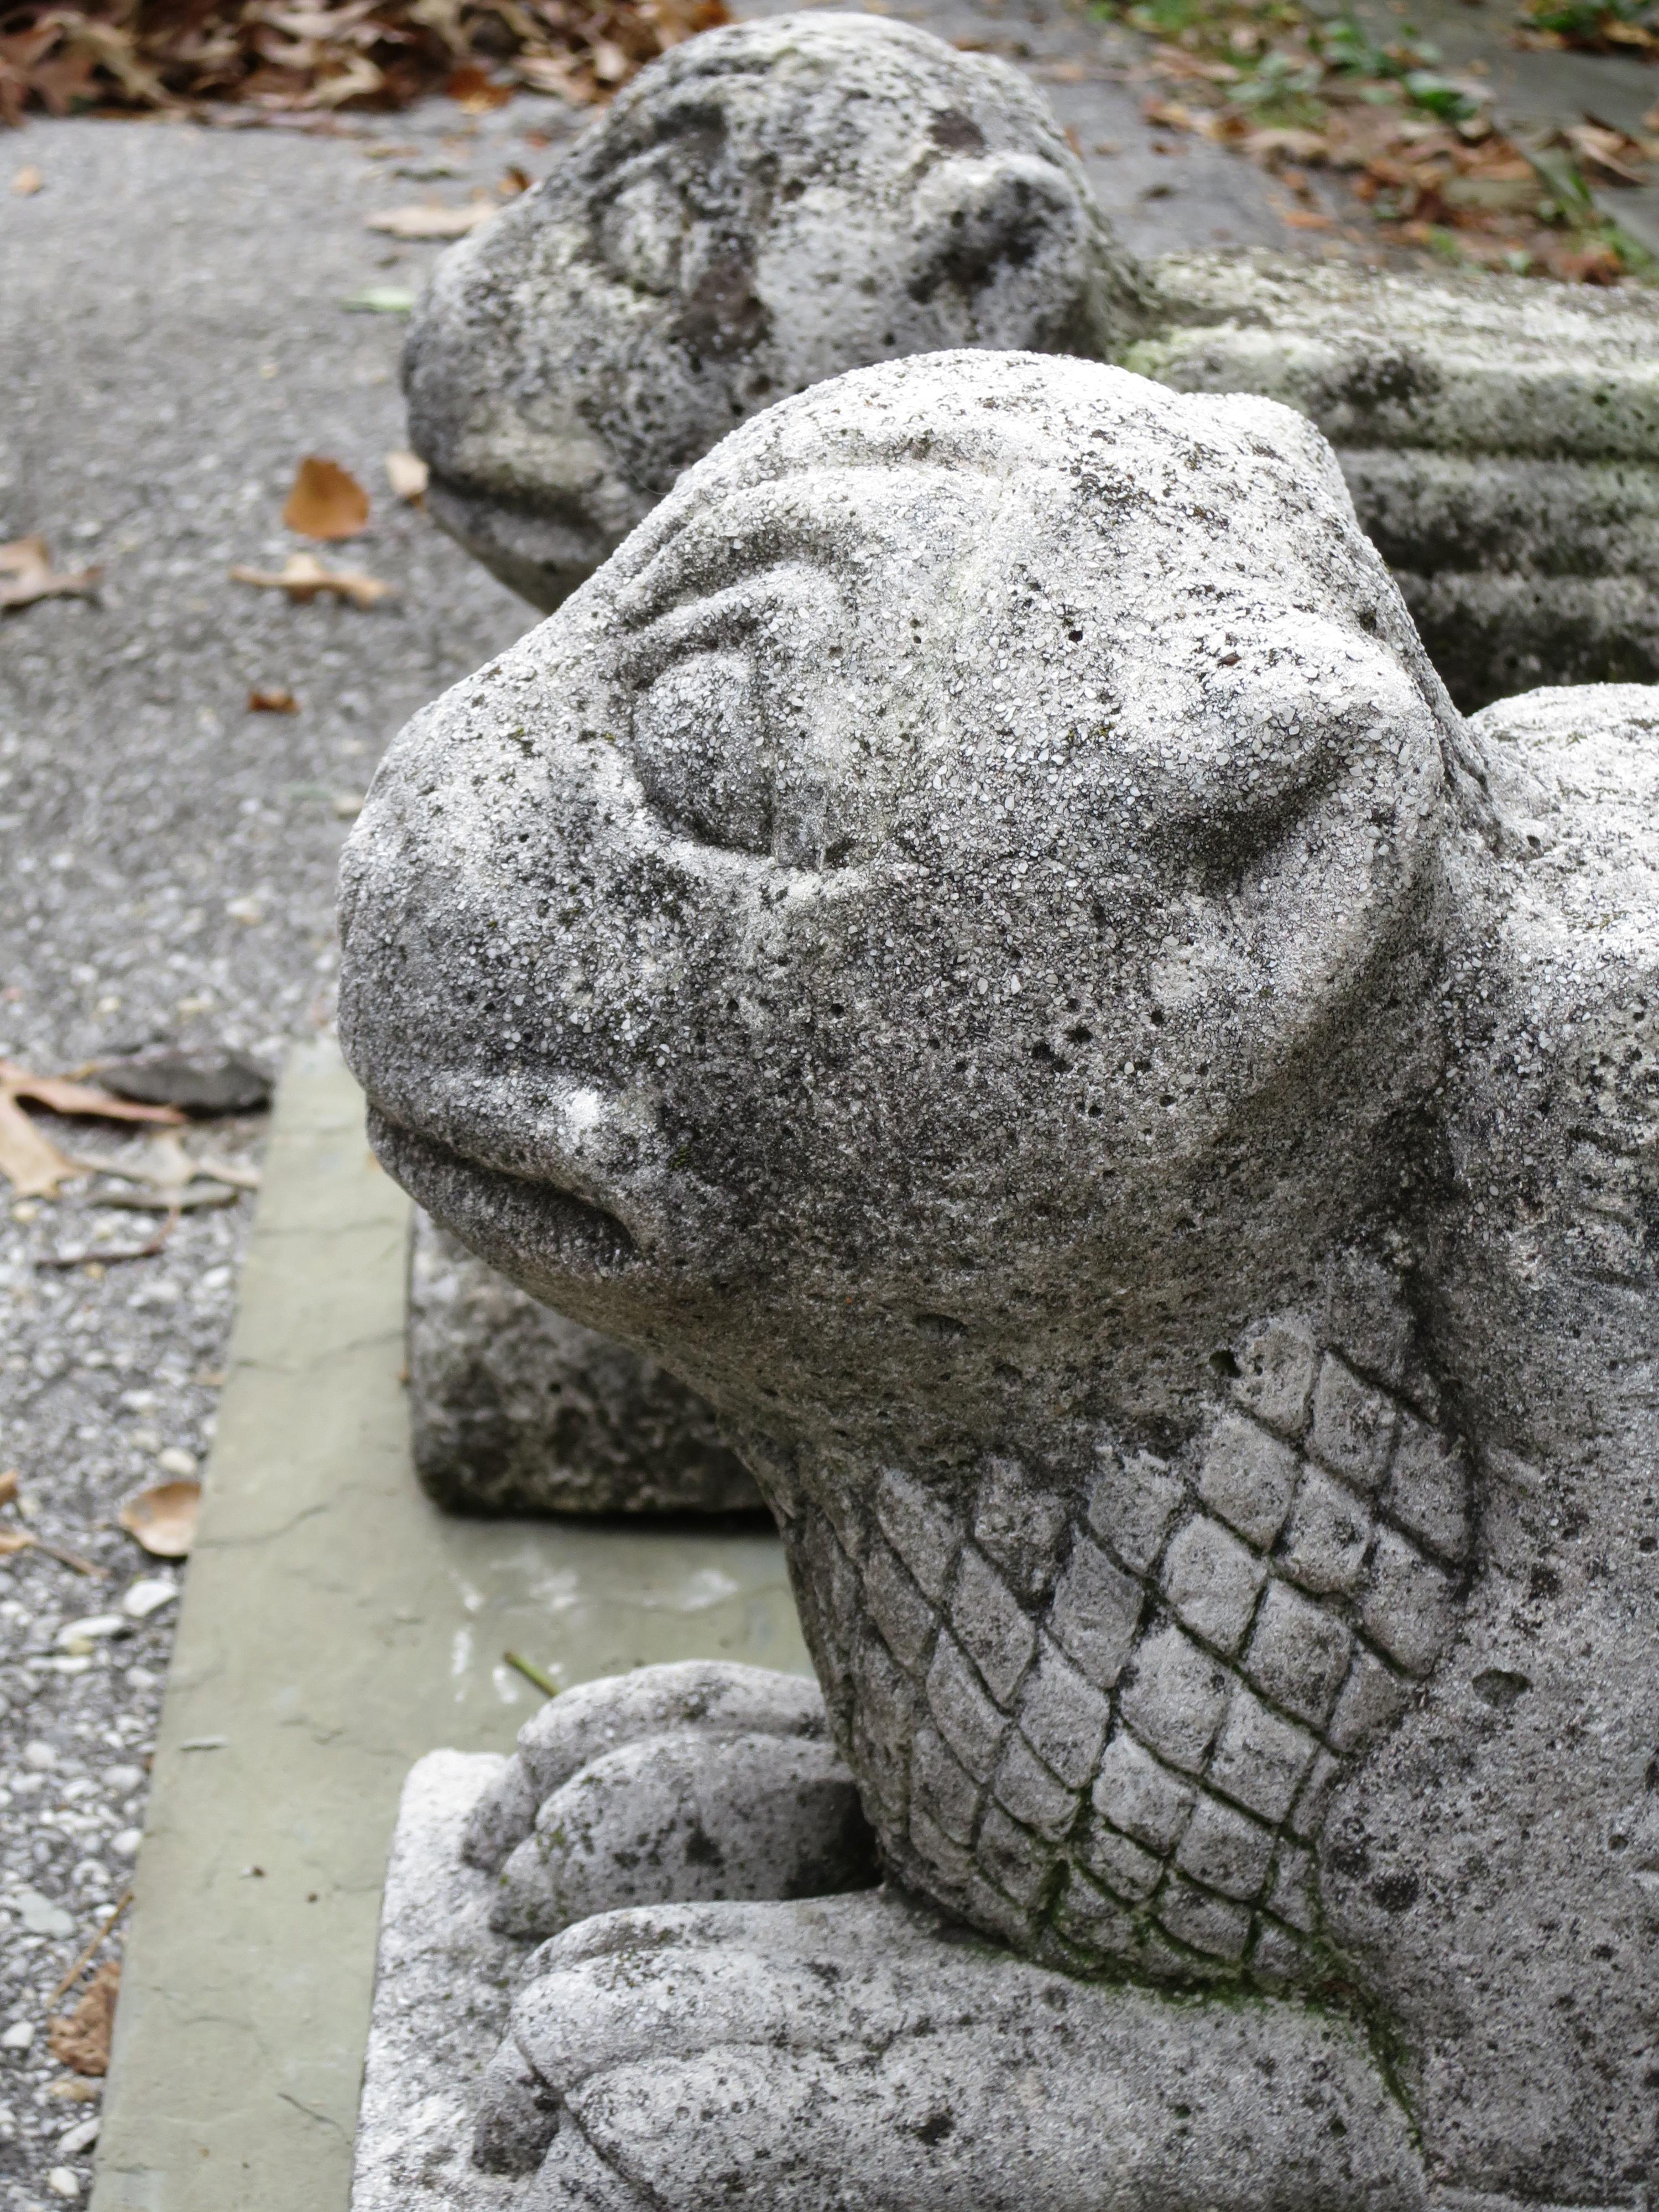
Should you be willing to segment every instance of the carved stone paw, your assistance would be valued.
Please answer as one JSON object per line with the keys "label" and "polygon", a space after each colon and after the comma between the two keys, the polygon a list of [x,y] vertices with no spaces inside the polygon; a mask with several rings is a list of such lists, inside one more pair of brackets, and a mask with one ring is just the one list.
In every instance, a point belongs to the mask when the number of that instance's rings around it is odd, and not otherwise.
{"label": "carved stone paw", "polygon": [[852,1778],[829,1743],[823,1701],[815,1683],[780,1673],[717,1662],[661,1665],[580,1686],[550,1702],[520,1733],[517,1753],[470,1821],[464,1854],[471,1865],[500,1876],[490,1923],[500,1932],[526,1938],[547,1937],[592,1915],[632,1905],[724,1899],[776,1899],[826,1895],[876,1882],[874,1847]]}
{"label": "carved stone paw", "polygon": [[608,1914],[558,1937],[540,1953],[487,2082],[479,2143],[498,2171],[536,2172],[523,2203],[536,2212],[694,2212],[717,2204],[726,2212],[826,2212],[840,2205],[903,2205],[908,2212],[1097,2212],[1106,2204],[1266,2212],[1364,2203],[1370,2212],[1405,2212],[1425,2199],[1407,2124],[1351,2023],[1270,2000],[1215,2008],[1128,1987],[1082,1984],[1013,1959],[891,1893],[788,1904],[660,1908]]}

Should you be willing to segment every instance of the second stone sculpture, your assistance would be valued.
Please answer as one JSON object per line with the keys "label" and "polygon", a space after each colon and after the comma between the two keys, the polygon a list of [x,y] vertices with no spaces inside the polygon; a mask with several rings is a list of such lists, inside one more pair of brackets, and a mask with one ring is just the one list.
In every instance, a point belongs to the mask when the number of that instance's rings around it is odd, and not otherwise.
{"label": "second stone sculpture", "polygon": [[464,1513],[510,1515],[758,1511],[762,1499],[739,1459],[721,1440],[713,1410],[656,1363],[556,1313],[501,1276],[417,1207],[411,1229],[408,1287],[407,1362],[415,1468],[426,1491],[442,1507]]}

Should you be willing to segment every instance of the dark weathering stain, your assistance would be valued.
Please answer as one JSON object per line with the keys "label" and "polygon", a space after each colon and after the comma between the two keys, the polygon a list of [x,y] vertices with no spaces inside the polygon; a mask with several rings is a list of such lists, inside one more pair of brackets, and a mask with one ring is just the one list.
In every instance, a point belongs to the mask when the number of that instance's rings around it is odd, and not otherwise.
{"label": "dark weathering stain", "polygon": [[1416,1876],[1408,1873],[1397,1873],[1383,1876],[1371,1885],[1371,1893],[1376,1903],[1388,1911],[1397,1912],[1407,1910],[1417,1899],[1420,1893],[1420,1883]]}
{"label": "dark weathering stain", "polygon": [[732,255],[711,261],[686,297],[669,334],[694,354],[716,358],[728,357],[750,350],[765,337],[770,326],[770,313],[752,289],[750,266],[738,256]]}
{"label": "dark weathering stain", "polygon": [[1321,404],[1346,404],[1364,410],[1390,404],[1403,404],[1431,398],[1441,386],[1441,377],[1427,362],[1402,349],[1384,349],[1373,354],[1352,353],[1322,382]]}
{"label": "dark weathering stain", "polygon": [[686,1838],[684,1853],[687,1864],[720,1869],[724,1863],[724,1855],[717,1844],[708,1834],[700,1824],[692,1826]]}
{"label": "dark weathering stain", "polygon": [[934,115],[929,127],[929,137],[940,150],[951,153],[985,151],[987,143],[981,130],[971,118],[958,110],[951,108],[940,111]]}

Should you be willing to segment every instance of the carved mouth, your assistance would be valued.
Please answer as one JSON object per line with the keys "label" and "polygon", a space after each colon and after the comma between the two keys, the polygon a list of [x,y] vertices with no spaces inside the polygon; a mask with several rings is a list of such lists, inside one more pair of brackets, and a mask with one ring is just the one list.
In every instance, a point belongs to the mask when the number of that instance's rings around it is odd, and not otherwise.
{"label": "carved mouth", "polygon": [[367,1121],[370,1142],[385,1167],[412,1197],[488,1257],[532,1255],[550,1270],[587,1276],[612,1276],[636,1264],[641,1255],[629,1230],[609,1212],[548,1182],[534,1181],[479,1164],[435,1139],[409,1130],[371,1106]]}

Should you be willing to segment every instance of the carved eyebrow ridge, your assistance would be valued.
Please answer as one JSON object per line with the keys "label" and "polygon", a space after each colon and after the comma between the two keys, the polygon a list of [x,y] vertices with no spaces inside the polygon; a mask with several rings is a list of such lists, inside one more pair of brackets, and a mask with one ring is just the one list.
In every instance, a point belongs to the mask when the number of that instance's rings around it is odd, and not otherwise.
{"label": "carved eyebrow ridge", "polygon": [[[698,592],[726,588],[726,580],[799,561],[802,566],[846,566],[850,528],[872,544],[878,542],[875,517],[857,494],[872,471],[890,477],[904,470],[905,459],[878,454],[848,457],[830,454],[810,468],[831,465],[833,474],[848,480],[846,503],[805,500],[795,495],[809,468],[793,467],[786,473],[751,478],[721,489],[714,504],[687,505],[679,514],[650,518],[615,560],[637,544],[638,568],[619,586],[616,604],[621,621],[629,630],[647,626],[684,597],[684,570],[694,556],[707,567],[696,581]],[[909,469],[936,500],[939,491],[932,470],[962,474],[952,455],[942,451],[928,456],[908,455]],[[981,467],[969,475],[1012,482],[1014,471]]]}

